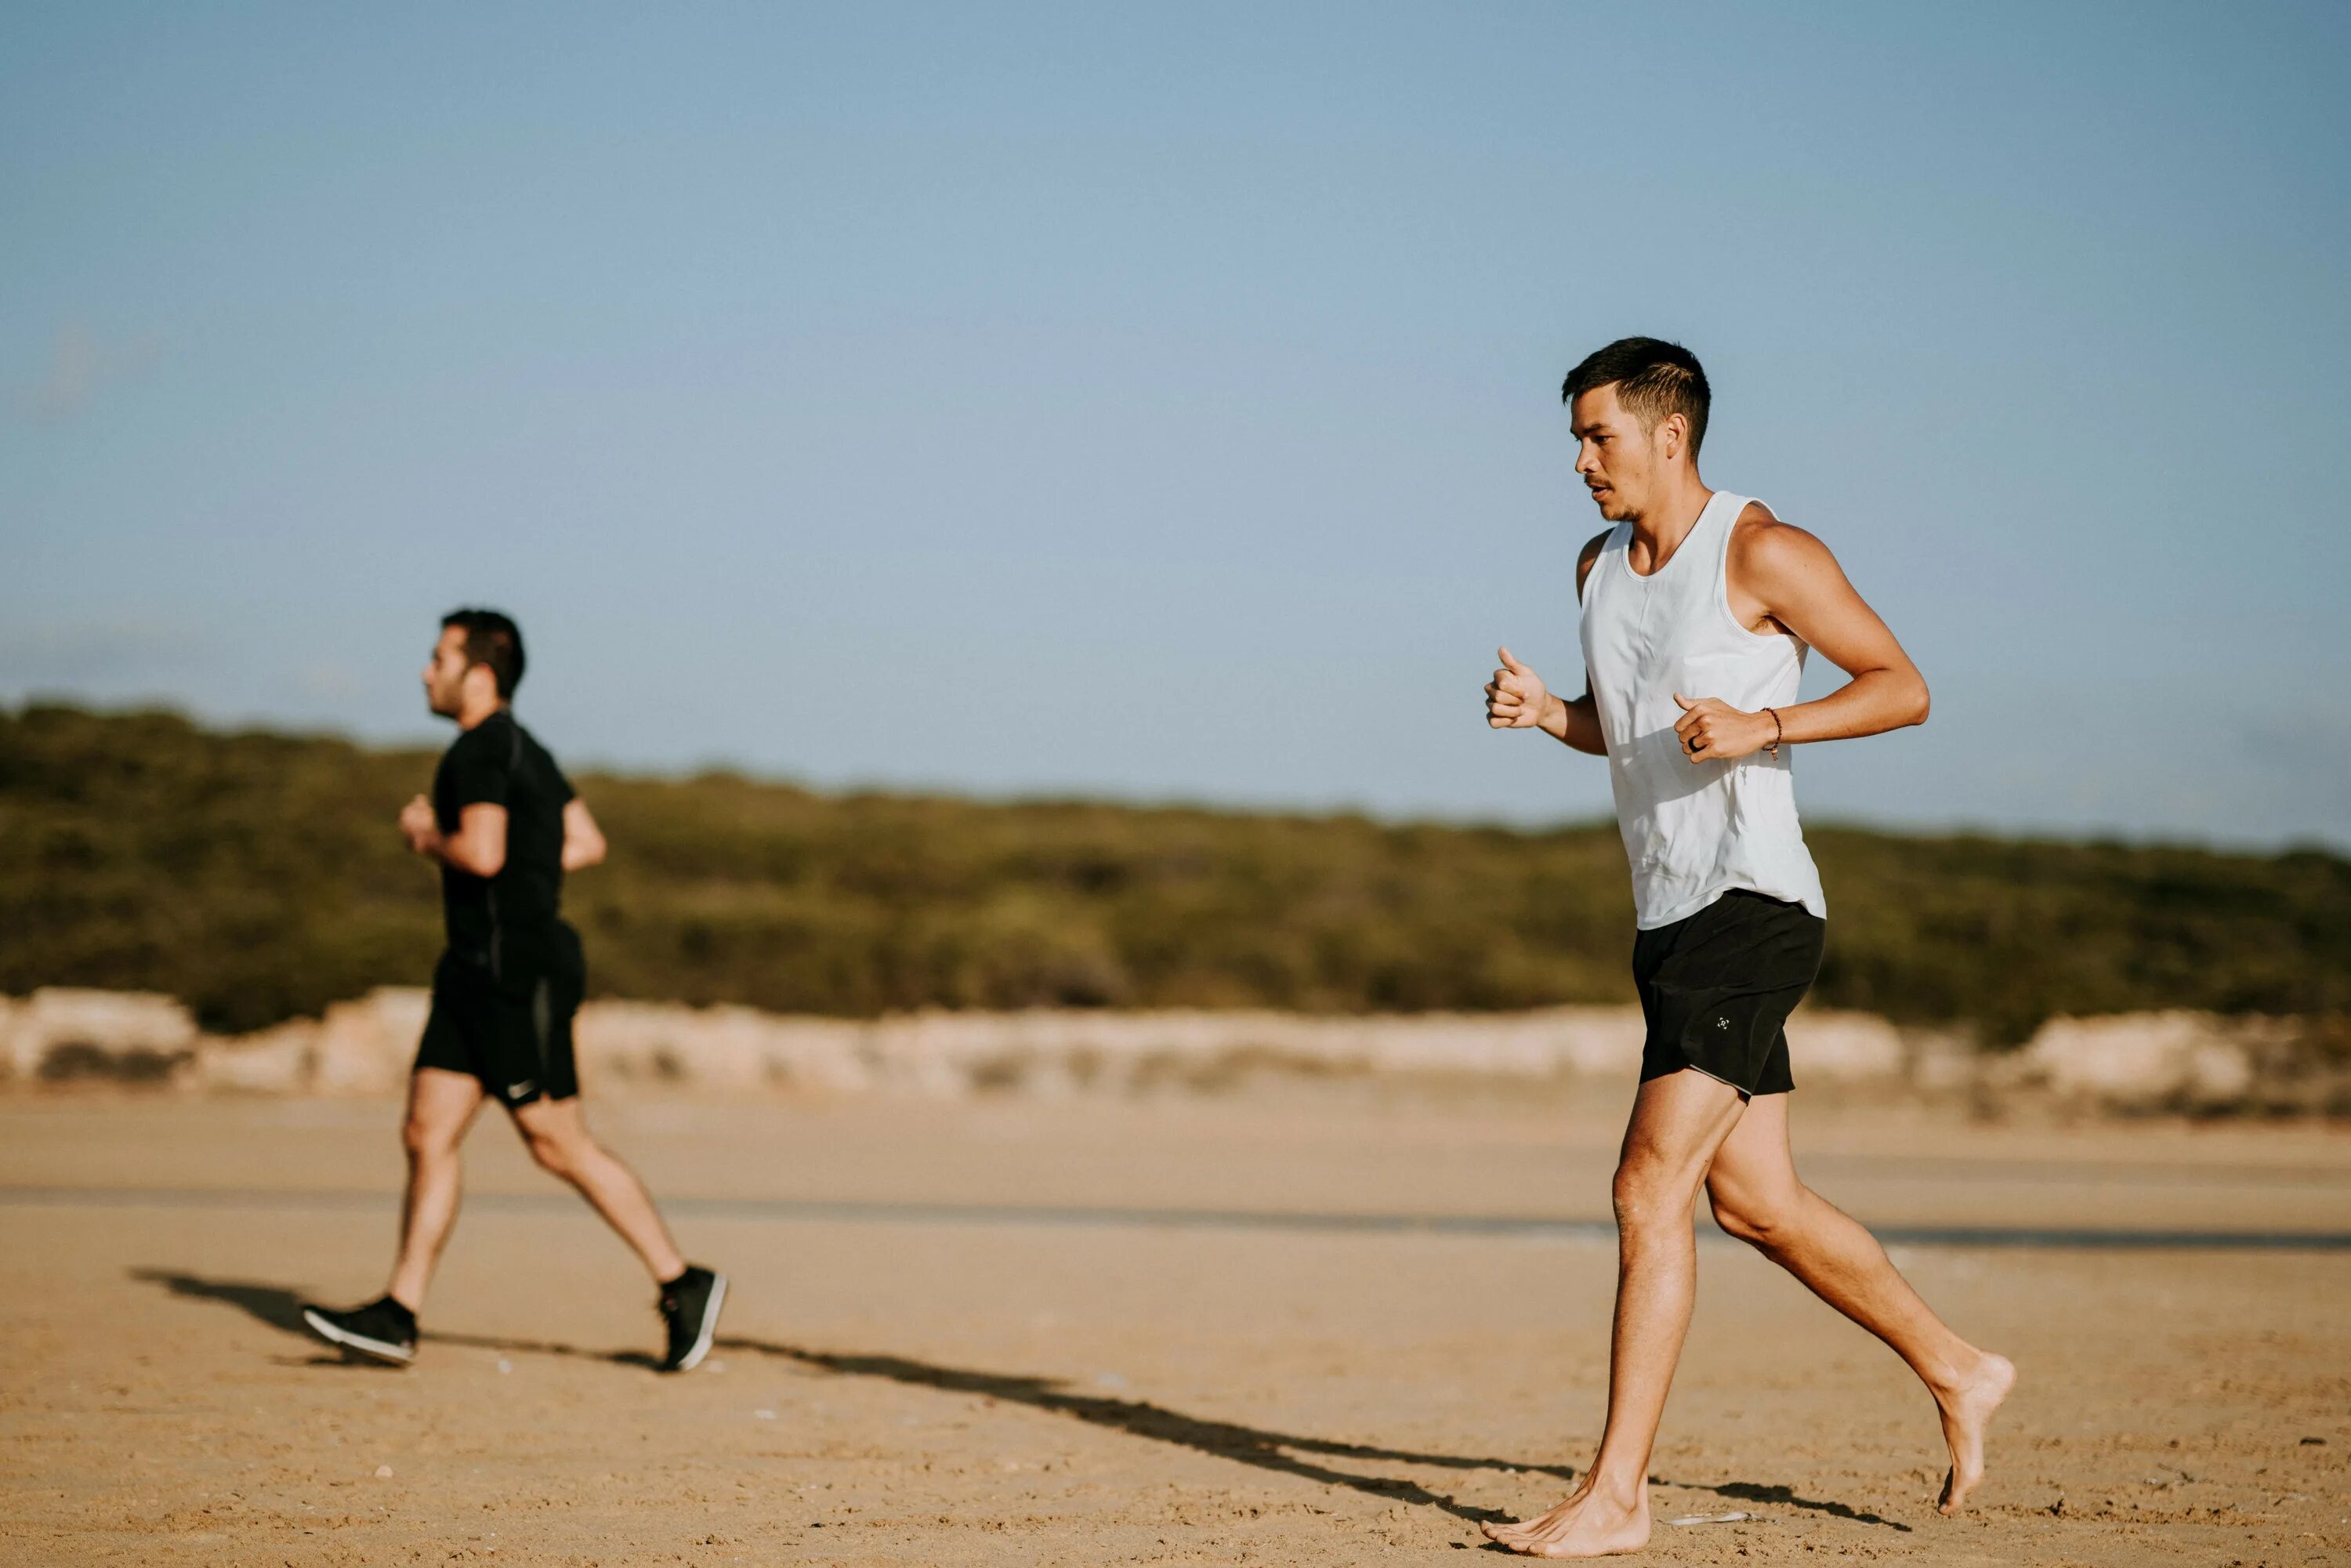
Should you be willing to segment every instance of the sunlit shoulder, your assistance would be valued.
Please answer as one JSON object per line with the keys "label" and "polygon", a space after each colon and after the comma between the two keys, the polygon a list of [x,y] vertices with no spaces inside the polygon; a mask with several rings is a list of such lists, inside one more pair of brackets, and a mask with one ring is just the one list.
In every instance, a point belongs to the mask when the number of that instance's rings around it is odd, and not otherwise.
{"label": "sunlit shoulder", "polygon": [[1746,582],[1765,590],[1771,584],[1793,581],[1824,570],[1839,571],[1833,553],[1822,539],[1802,528],[1781,520],[1762,502],[1750,500],[1736,521],[1729,545],[1734,572]]}

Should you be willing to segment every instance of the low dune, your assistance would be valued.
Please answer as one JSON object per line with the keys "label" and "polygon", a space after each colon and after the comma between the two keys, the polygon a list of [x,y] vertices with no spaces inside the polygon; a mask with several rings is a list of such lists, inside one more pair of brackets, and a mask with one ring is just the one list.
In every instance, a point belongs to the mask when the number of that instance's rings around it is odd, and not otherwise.
{"label": "low dune", "polygon": [[[584,1007],[575,1027],[581,1077],[600,1093],[1025,1093],[1220,1092],[1259,1079],[1437,1078],[1509,1084],[1625,1081],[1638,1069],[1643,1023],[1635,1008],[1571,1007],[1515,1013],[1321,1017],[1263,1011],[928,1011],[867,1020],[786,1016],[737,1008],[600,999]],[[1959,1031],[1902,1029],[1874,1014],[1805,1009],[1789,1025],[1796,1074],[1805,1086],[1999,1106],[2026,1103],[2093,1112],[2351,1115],[2351,1062],[2327,1021],[2173,1011],[2049,1020],[2021,1051],[1979,1052]],[[155,1086],[185,1092],[327,1096],[393,1094],[405,1078],[430,1001],[423,989],[384,988],[308,1018],[243,1036],[208,1036],[177,1000],[151,994],[46,988],[21,1001],[0,998],[0,1068],[16,1088],[96,1082]]]}

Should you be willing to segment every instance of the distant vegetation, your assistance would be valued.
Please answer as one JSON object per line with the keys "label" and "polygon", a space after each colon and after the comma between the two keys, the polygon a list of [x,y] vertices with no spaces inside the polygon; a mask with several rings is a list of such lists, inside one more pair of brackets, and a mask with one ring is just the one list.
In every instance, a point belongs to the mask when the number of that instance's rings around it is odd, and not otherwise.
{"label": "distant vegetation", "polygon": [[[946,798],[826,794],[716,774],[684,781],[579,777],[614,846],[608,865],[573,879],[567,898],[600,994],[851,1016],[930,1006],[1271,1007],[1328,1012],[1500,1009],[1629,999],[1630,902],[1620,841],[1607,823],[1531,832],[1086,803],[983,804]],[[103,715],[41,706],[0,716],[0,993],[60,984],[162,990],[186,998],[212,1029],[251,1030],[387,983],[424,983],[439,943],[433,873],[406,852],[392,825],[400,804],[430,780],[430,754],[366,750],[335,738],[208,732],[170,714]],[[2351,860],[2313,852],[2278,856],[1817,829],[1812,834],[1835,916],[1817,999],[1915,1021],[1972,1023],[1993,1044],[2013,1043],[2050,1014],[2179,1007],[2285,1013],[2351,1012]]]}

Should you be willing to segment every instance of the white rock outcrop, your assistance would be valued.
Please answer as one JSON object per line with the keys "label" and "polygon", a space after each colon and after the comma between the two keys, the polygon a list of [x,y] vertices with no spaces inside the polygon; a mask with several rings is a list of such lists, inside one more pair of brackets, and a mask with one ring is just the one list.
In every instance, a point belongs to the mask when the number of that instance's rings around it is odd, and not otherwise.
{"label": "white rock outcrop", "polygon": [[136,1080],[165,1076],[198,1042],[198,1028],[189,1009],[175,998],[159,994],[45,987],[23,1000],[0,999],[0,1058],[7,1075],[20,1081],[78,1077]]}
{"label": "white rock outcrop", "polygon": [[[737,1093],[775,1088],[844,1093],[883,1089],[948,1096],[991,1089],[1044,1092],[1225,1082],[1250,1071],[1331,1074],[1438,1074],[1525,1078],[1583,1077],[1629,1080],[1639,1067],[1644,1029],[1636,1008],[1564,1008],[1514,1014],[1320,1018],[1269,1012],[1041,1010],[1003,1013],[930,1011],[866,1021],[779,1016],[747,1009],[604,1000],[584,1006],[574,1025],[581,1078],[603,1091],[659,1090]],[[323,1021],[297,1020],[249,1037],[202,1040],[183,1077],[191,1088],[354,1095],[397,1092],[413,1061],[430,999],[423,990],[386,988],[329,1009]],[[1797,1073],[1807,1082],[1896,1081],[1904,1071],[1903,1038],[1890,1024],[1869,1015],[1806,1010],[1790,1024]]]}
{"label": "white rock outcrop", "polygon": [[[950,1096],[986,1092],[1043,1093],[1225,1088],[1254,1074],[1455,1077],[1630,1083],[1641,1061],[1644,1025],[1637,1008],[1569,1007],[1510,1014],[1315,1017],[1270,1012],[1042,1010],[1000,1013],[931,1011],[865,1020],[772,1015],[744,1008],[599,1000],[580,1009],[574,1030],[581,1080],[600,1092],[755,1093],[774,1090],[837,1094],[883,1091]],[[2351,1103],[2351,1075],[2304,1045],[2303,1023],[2177,1011],[2049,1020],[2023,1050],[2003,1056],[1980,1055],[1956,1031],[1903,1031],[1876,1015],[1802,1009],[1788,1026],[1799,1085],[1873,1088],[1995,1104],[2020,1098],[2105,1110],[2325,1109]],[[381,1096],[402,1092],[431,1002],[423,988],[388,988],[250,1036],[201,1037],[186,1008],[166,996],[53,988],[0,1003],[0,1074],[20,1083],[81,1079],[171,1082],[199,1092]]]}
{"label": "white rock outcrop", "polygon": [[2256,1071],[2246,1023],[2207,1013],[2178,1010],[2090,1018],[2055,1018],[2043,1024],[2022,1052],[2012,1071],[2028,1083],[2036,1083],[2063,1097],[2125,1109],[2224,1107],[2242,1100],[2254,1085]]}

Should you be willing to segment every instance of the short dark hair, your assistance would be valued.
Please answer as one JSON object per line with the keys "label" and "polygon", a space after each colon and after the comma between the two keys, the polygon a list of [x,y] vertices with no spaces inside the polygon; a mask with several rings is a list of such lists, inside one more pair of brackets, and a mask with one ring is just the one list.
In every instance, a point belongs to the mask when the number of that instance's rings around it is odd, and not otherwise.
{"label": "short dark hair", "polygon": [[442,619],[443,628],[457,627],[465,632],[464,651],[469,667],[485,664],[492,671],[500,700],[510,700],[525,672],[526,659],[519,628],[511,618],[496,611],[465,608],[453,611]]}
{"label": "short dark hair", "polygon": [[1706,432],[1710,398],[1708,380],[1695,354],[1677,344],[1642,336],[1618,340],[1589,355],[1570,372],[1562,386],[1562,402],[1570,404],[1581,394],[1614,383],[1620,402],[1650,430],[1669,414],[1681,413],[1689,424],[1691,457],[1697,456]]}

